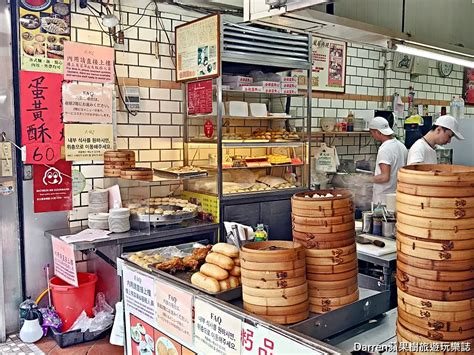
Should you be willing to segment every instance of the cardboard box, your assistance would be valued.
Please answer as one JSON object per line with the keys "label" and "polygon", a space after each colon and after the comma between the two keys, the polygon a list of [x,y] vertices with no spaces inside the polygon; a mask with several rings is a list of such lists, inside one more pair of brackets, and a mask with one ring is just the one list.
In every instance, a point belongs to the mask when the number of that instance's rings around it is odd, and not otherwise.
{"label": "cardboard box", "polygon": [[297,87],[293,88],[281,89],[281,93],[286,94],[292,94],[290,95],[298,94],[298,88]]}
{"label": "cardboard box", "polygon": [[282,83],[293,83],[297,84],[297,77],[282,77],[281,80]]}
{"label": "cardboard box", "polygon": [[261,86],[265,88],[280,88],[280,82],[266,81],[259,81],[261,82],[256,82],[252,84],[255,86]]}
{"label": "cardboard box", "polygon": [[246,86],[242,86],[239,88],[241,91],[250,92],[255,92],[262,93],[264,92],[264,88],[261,86],[248,85]]}
{"label": "cardboard box", "polygon": [[223,84],[228,85],[229,85],[231,89],[236,89],[245,85],[253,84],[252,83],[254,78],[242,76],[237,76],[223,75]]}
{"label": "cardboard box", "polygon": [[294,82],[282,82],[280,83],[281,87],[281,89],[288,89],[297,88],[297,86],[298,86],[296,81]]}

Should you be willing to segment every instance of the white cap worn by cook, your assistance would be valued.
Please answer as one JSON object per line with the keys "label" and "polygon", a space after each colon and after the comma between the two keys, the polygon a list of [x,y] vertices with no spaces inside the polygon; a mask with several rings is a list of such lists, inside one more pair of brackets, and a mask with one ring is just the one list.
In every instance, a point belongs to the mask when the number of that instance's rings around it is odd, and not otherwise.
{"label": "white cap worn by cook", "polygon": [[385,118],[378,116],[374,118],[369,122],[369,129],[373,129],[377,130],[384,135],[392,135],[395,133],[394,132],[390,127],[388,122]]}
{"label": "white cap worn by cook", "polygon": [[452,131],[455,137],[460,140],[464,140],[464,138],[462,134],[460,134],[459,129],[459,124],[456,118],[450,115],[444,115],[442,116],[441,116],[436,120],[435,125],[443,127],[448,129]]}

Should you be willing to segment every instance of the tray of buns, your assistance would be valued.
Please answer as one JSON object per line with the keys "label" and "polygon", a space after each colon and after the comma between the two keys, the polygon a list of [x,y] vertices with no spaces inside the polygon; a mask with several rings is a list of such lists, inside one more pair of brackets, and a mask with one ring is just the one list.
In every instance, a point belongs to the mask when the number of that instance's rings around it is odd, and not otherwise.
{"label": "tray of buns", "polygon": [[206,244],[207,240],[196,243],[190,243],[169,247],[122,254],[123,258],[157,274],[225,301],[239,299],[243,293],[240,283],[240,268],[239,249],[228,243],[218,243],[214,246]]}

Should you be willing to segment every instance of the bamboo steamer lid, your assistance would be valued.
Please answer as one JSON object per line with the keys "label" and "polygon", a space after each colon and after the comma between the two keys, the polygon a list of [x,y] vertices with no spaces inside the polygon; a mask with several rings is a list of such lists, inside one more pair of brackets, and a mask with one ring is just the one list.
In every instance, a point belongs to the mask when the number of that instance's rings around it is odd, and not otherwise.
{"label": "bamboo steamer lid", "polygon": [[[417,275],[421,278],[429,280],[438,281],[462,281],[474,279],[474,270],[472,267],[466,271],[444,271],[434,270],[422,269],[403,263],[399,257],[397,263],[397,269],[410,275]],[[468,260],[467,263],[472,263],[472,261]]]}
{"label": "bamboo steamer lid", "polygon": [[407,321],[401,316],[398,317],[398,322],[404,327],[431,340],[446,341],[459,341],[474,338],[474,329],[466,329],[461,331],[451,332],[444,331],[440,330],[435,330],[419,326],[411,323]]}
{"label": "bamboo steamer lid", "polygon": [[346,296],[338,297],[312,297],[310,296],[309,300],[310,304],[314,305],[323,306],[343,306],[354,302],[358,300],[359,298],[359,290],[358,290],[354,292],[353,293]]}
{"label": "bamboo steamer lid", "polygon": [[414,245],[404,244],[402,240],[400,239],[396,241],[397,246],[397,250],[400,251],[409,256],[426,259],[433,260],[472,260],[472,265],[474,268],[474,249],[470,250],[451,251],[440,251],[422,248],[423,247],[414,247]]}
{"label": "bamboo steamer lid", "polygon": [[356,252],[356,247],[355,242],[354,244],[344,247],[328,249],[306,249],[306,257],[335,257],[344,256],[352,254]]}
{"label": "bamboo steamer lid", "polygon": [[357,259],[357,255],[354,251],[353,253],[349,255],[345,255],[330,257],[306,257],[306,265],[324,266],[329,265],[338,265],[352,262]]}
{"label": "bamboo steamer lid", "polygon": [[306,275],[306,267],[301,267],[296,269],[290,270],[266,271],[248,270],[241,268],[241,277],[246,278],[257,280],[285,280],[291,278],[300,277]]}
{"label": "bamboo steamer lid", "polygon": [[[355,243],[355,237],[354,235],[349,238],[343,240],[327,242],[322,241],[318,241],[314,239],[304,241],[300,240],[298,240],[307,250],[310,249],[328,249],[344,247],[352,245]],[[294,236],[296,232],[293,232],[293,236]]]}
{"label": "bamboo steamer lid", "polygon": [[[397,262],[399,262],[412,267],[424,269],[430,271],[434,270],[451,272],[458,271],[468,271],[472,269],[472,261],[468,260],[456,261],[449,260],[437,261],[427,259],[423,259],[409,256],[405,254],[398,250],[397,255]],[[437,281],[450,281],[448,280],[434,280]],[[427,277],[421,277],[425,279]],[[461,279],[456,281],[462,281]],[[468,277],[465,279],[469,279]]]}
{"label": "bamboo steamer lid", "polygon": [[319,298],[326,297],[342,297],[347,296],[357,291],[358,291],[358,287],[357,283],[347,287],[336,289],[321,289],[311,288],[311,286],[309,286],[309,294],[310,298],[313,297]]}
{"label": "bamboo steamer lid", "polygon": [[426,186],[466,187],[474,187],[474,168],[466,166],[441,164],[419,164],[417,165],[411,165],[401,168],[398,173],[398,181],[403,183]]}
{"label": "bamboo steamer lid", "polygon": [[[355,222],[351,220],[351,222],[340,224],[324,226],[305,225],[301,224],[293,223],[292,229],[299,232],[311,233],[316,235],[320,233],[321,234],[326,234],[342,232],[349,231],[353,231],[355,228]],[[336,240],[338,239],[333,239]]]}
{"label": "bamboo steamer lid", "polygon": [[327,274],[342,273],[350,271],[357,269],[357,260],[354,260],[354,262],[350,262],[343,264],[331,266],[315,265],[308,265],[306,266],[307,272],[307,274],[318,273],[323,274]]}
{"label": "bamboo steamer lid", "polygon": [[307,293],[308,289],[308,285],[305,283],[298,286],[285,288],[262,289],[258,288],[250,287],[244,284],[242,286],[242,292],[249,296],[264,297],[272,298],[279,297],[290,297],[302,294],[303,293]]}
{"label": "bamboo steamer lid", "polygon": [[285,241],[268,241],[264,242],[248,243],[241,248],[240,255],[241,260],[249,262],[275,262],[275,260],[293,261],[298,260],[303,260],[305,256],[305,248],[299,242]]}
{"label": "bamboo steamer lid", "polygon": [[319,314],[325,313],[342,307],[344,306],[332,306],[334,305],[328,306],[329,305],[321,306],[313,304],[310,303],[309,308],[310,312],[314,313]]}
{"label": "bamboo steamer lid", "polygon": [[421,207],[397,202],[396,207],[398,212],[404,213],[404,214],[417,216],[431,218],[453,219],[470,218],[474,218],[474,208],[439,208]]}
{"label": "bamboo steamer lid", "polygon": [[437,321],[452,322],[450,321],[458,322],[462,322],[467,321],[472,322],[474,315],[474,310],[452,311],[440,311],[429,309],[424,309],[410,304],[405,302],[398,296],[397,302],[398,308],[413,316],[425,319],[436,319]]}
{"label": "bamboo steamer lid", "polygon": [[474,235],[474,228],[462,230],[458,229],[448,230],[433,229],[433,228],[418,227],[401,223],[402,222],[397,221],[397,233],[400,232],[406,235],[418,238],[433,240],[450,240],[454,241],[461,240],[472,240]]}
{"label": "bamboo steamer lid", "polygon": [[418,326],[427,328],[435,330],[439,330],[451,332],[467,330],[472,330],[474,327],[474,320],[470,320],[457,322],[451,321],[440,321],[429,318],[423,318],[417,317],[407,312],[400,308],[401,309],[397,309],[397,313],[404,319],[408,322]]}
{"label": "bamboo steamer lid", "polygon": [[109,160],[113,158],[122,158],[120,159],[127,158],[131,158],[135,159],[135,152],[132,150],[109,150],[104,152],[104,160]]}
{"label": "bamboo steamer lid", "polygon": [[293,223],[297,224],[315,226],[322,226],[326,227],[332,225],[344,224],[350,222],[354,221],[354,214],[348,214],[339,216],[331,217],[317,218],[319,217],[302,217],[292,214],[292,219]]}
{"label": "bamboo steamer lid", "polygon": [[121,169],[107,168],[106,169],[104,165],[104,177],[120,177],[121,171]]}
{"label": "bamboo steamer lid", "polygon": [[241,271],[244,275],[244,270],[267,271],[293,270],[298,268],[305,267],[305,259],[296,260],[292,261],[267,262],[256,262],[246,261],[243,259],[241,259]]}
{"label": "bamboo steamer lid", "polygon": [[[325,209],[334,209],[348,207],[353,207],[352,198],[352,194],[349,190],[343,189],[333,189],[331,190],[320,190],[297,193],[293,196],[291,201],[292,207],[304,209],[318,210]],[[334,195],[331,197],[325,197],[313,198],[311,197],[316,194],[319,195],[324,195],[329,194]],[[311,196],[308,198],[304,196]]]}
{"label": "bamboo steamer lid", "polygon": [[264,289],[277,289],[288,288],[298,286],[306,283],[306,276],[300,276],[302,277],[288,278],[281,280],[271,280],[261,279],[257,280],[243,277],[241,277],[241,281],[242,285],[243,285],[255,288]]}
{"label": "bamboo steamer lid", "polygon": [[318,210],[312,209],[307,209],[292,207],[292,214],[296,216],[302,217],[317,218],[321,218],[341,216],[346,215],[353,214],[354,210],[352,206],[347,207],[332,209],[331,208]]}
{"label": "bamboo steamer lid", "polygon": [[[397,224],[406,224],[406,225],[432,229],[450,230],[454,231],[464,229],[474,229],[474,218],[456,219],[427,218],[410,215],[397,211]],[[472,235],[471,238],[465,238],[468,239],[472,239]]]}
{"label": "bamboo steamer lid", "polygon": [[441,198],[437,197],[417,196],[406,194],[401,192],[397,192],[396,197],[396,201],[404,204],[417,206],[423,208],[437,208],[446,209],[453,208],[451,209],[464,208],[474,208],[474,197],[447,197]]}
{"label": "bamboo steamer lid", "polygon": [[352,239],[355,244],[355,230],[353,229],[337,233],[317,233],[312,231],[306,232],[300,232],[293,229],[293,233],[292,234],[294,239],[301,243],[301,242],[308,241],[312,240],[320,242],[334,242],[348,239],[352,238]]}
{"label": "bamboo steamer lid", "polygon": [[465,310],[474,311],[474,299],[449,302],[445,301],[436,301],[422,298],[410,295],[406,293],[401,290],[398,290],[398,297],[404,302],[415,306],[424,309],[440,311],[444,312],[448,312],[467,311]]}
{"label": "bamboo steamer lid", "polygon": [[[419,297],[426,297],[433,300],[442,301],[453,301],[466,300],[474,298],[474,290],[450,291],[441,291],[429,289],[423,289],[404,283],[398,278],[396,282],[398,288],[404,292],[411,295]],[[455,284],[455,282],[452,283]]]}
{"label": "bamboo steamer lid", "polygon": [[408,184],[401,182],[397,182],[397,193],[400,192],[407,194],[416,196],[437,197],[443,197],[454,198],[458,197],[462,198],[467,197],[474,197],[474,188],[470,187],[450,187],[428,186],[416,185],[412,184]]}
{"label": "bamboo steamer lid", "polygon": [[[451,241],[453,240],[428,240],[421,238],[411,236],[398,232],[397,235],[397,240],[412,247],[413,249],[420,248],[432,250],[443,251],[473,250],[474,250],[474,234],[473,239],[461,240]],[[474,251],[471,251],[473,254],[474,256]]]}
{"label": "bamboo steamer lid", "polygon": [[267,297],[251,296],[244,293],[242,295],[243,300],[248,303],[256,305],[273,307],[274,306],[278,307],[281,306],[289,306],[301,303],[308,300],[308,293],[306,292],[301,294],[293,296],[289,298],[283,297],[273,297],[271,298]]}
{"label": "bamboo steamer lid", "polygon": [[153,180],[153,170],[150,168],[129,168],[121,170],[121,178],[133,180],[147,180],[145,181]]}
{"label": "bamboo steamer lid", "polygon": [[263,315],[276,316],[296,314],[301,313],[308,310],[309,304],[308,300],[301,302],[301,303],[289,306],[272,307],[256,305],[250,304],[244,301],[243,304],[244,309],[252,313],[259,315]]}
{"label": "bamboo steamer lid", "polygon": [[308,285],[309,289],[317,289],[326,290],[339,289],[343,288],[352,287],[353,285],[357,285],[357,277],[353,277],[344,280],[332,281],[321,281],[309,280],[308,278]]}
{"label": "bamboo steamer lid", "polygon": [[474,280],[468,280],[456,282],[449,282],[435,281],[422,279],[418,277],[407,274],[401,271],[397,271],[397,276],[398,280],[404,284],[422,289],[451,292],[456,291],[461,291],[474,289]]}
{"label": "bamboo steamer lid", "polygon": [[309,317],[309,310],[306,310],[300,313],[287,315],[272,316],[266,315],[261,315],[261,317],[279,324],[291,324],[303,321]]}
{"label": "bamboo steamer lid", "polygon": [[355,269],[350,271],[341,273],[331,274],[327,274],[309,273],[307,274],[307,278],[308,280],[317,281],[337,281],[351,279],[358,276],[358,269]]}

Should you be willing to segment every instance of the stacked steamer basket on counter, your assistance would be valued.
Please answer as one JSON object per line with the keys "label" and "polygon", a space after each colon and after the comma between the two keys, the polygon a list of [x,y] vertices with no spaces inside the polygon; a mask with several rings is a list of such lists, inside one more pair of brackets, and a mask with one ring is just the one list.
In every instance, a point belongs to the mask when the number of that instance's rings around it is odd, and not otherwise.
{"label": "stacked steamer basket on counter", "polygon": [[104,177],[120,177],[122,169],[135,168],[135,155],[134,151],[130,150],[112,150],[104,152]]}
{"label": "stacked steamer basket on counter", "polygon": [[280,324],[290,324],[304,320],[309,317],[308,302],[308,288],[306,280],[305,259],[305,250],[301,243],[286,241],[270,241],[264,242],[249,243],[242,247],[240,252],[241,278],[244,309],[258,315]]}
{"label": "stacked steamer basket on counter", "polygon": [[[397,334],[399,342],[430,344],[436,353],[444,353],[438,343],[457,343],[461,346],[469,344],[472,354],[472,340],[474,336],[474,167],[439,165],[415,165],[402,168],[398,175],[397,198],[397,267],[398,311]],[[416,353],[412,350],[405,353]]]}
{"label": "stacked steamer basket on counter", "polygon": [[352,195],[349,190],[340,189],[319,191],[298,193],[292,197],[292,217],[293,239],[306,247],[306,274],[309,290],[310,311],[316,313],[324,313],[354,302],[358,300],[359,294],[357,278],[358,270],[355,236],[355,226]]}

